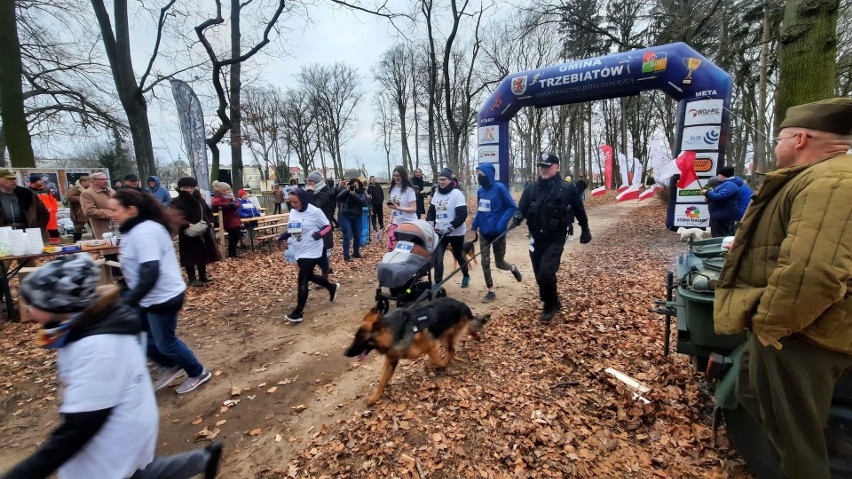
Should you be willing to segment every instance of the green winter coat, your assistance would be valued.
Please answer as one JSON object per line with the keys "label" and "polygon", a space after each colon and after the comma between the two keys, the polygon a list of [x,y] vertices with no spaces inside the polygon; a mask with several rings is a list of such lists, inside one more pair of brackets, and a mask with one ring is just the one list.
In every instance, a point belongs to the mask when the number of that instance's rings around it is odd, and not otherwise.
{"label": "green winter coat", "polygon": [[717,284],[714,311],[715,331],[720,334],[735,334],[747,328],[780,348],[777,340],[792,334],[800,334],[820,347],[852,355],[852,227],[852,155],[840,155],[809,165],[783,168],[768,174],[746,212]]}

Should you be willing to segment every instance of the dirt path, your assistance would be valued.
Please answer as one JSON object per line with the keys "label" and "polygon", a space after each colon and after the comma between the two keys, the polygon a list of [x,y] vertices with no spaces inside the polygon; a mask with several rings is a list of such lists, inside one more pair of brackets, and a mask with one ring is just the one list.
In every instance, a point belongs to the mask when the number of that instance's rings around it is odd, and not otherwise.
{"label": "dirt path", "polygon": [[[163,452],[189,449],[192,436],[204,427],[225,419],[218,437],[227,444],[223,477],[252,477],[266,470],[284,466],[320,432],[333,429],[338,421],[366,408],[365,399],[375,386],[381,371],[382,357],[373,354],[363,363],[349,360],[342,355],[365,311],[372,306],[375,280],[374,265],[366,266],[342,280],[343,289],[338,303],[329,305],[325,300],[325,291],[312,291],[304,323],[297,326],[286,325],[277,317],[244,324],[243,338],[224,339],[202,355],[219,358],[210,362],[213,368],[222,372],[210,386],[184,400],[168,391],[159,394],[162,421],[160,438]],[[468,303],[475,312],[498,309],[513,310],[521,297],[536,293],[528,252],[528,239],[524,227],[509,233],[506,260],[518,265],[524,277],[523,283],[516,282],[508,272],[493,270],[497,299],[487,305],[480,303],[485,291],[480,265],[473,268],[471,287],[462,290],[459,273],[445,284],[449,294]],[[592,232],[604,232],[632,207],[610,205],[594,209],[590,219]],[[230,386],[252,389],[236,397],[241,403],[224,413],[219,412],[222,402],[229,398]],[[566,244],[566,250],[582,248],[578,240]],[[264,392],[280,382],[287,382],[270,395]],[[450,272],[453,264],[451,255],[447,255],[445,271]],[[205,416],[200,424],[190,424],[199,413]],[[235,328],[226,334],[236,333],[242,328]],[[401,365],[400,370],[410,367],[409,363]],[[258,429],[262,431],[256,436],[250,435]]]}
{"label": "dirt path", "polygon": [[[344,285],[338,303],[328,304],[326,291],[311,290],[304,323],[295,326],[284,323],[283,316],[294,303],[293,285],[283,281],[271,289],[265,305],[241,302],[243,288],[264,288],[248,277],[232,279],[237,266],[231,261],[214,265],[210,270],[223,297],[210,315],[182,323],[180,334],[211,371],[216,375],[206,386],[186,396],[177,396],[171,388],[158,392],[161,418],[158,454],[184,451],[205,444],[192,441],[201,429],[219,430],[215,438],[226,443],[221,477],[236,478],[256,477],[273,468],[282,468],[316,436],[336,428],[338,421],[366,409],[365,398],[375,386],[381,370],[381,358],[374,355],[363,363],[349,360],[342,355],[362,317],[374,303],[375,261],[366,258],[334,276]],[[485,291],[480,265],[473,267],[471,288],[461,289],[459,273],[445,285],[450,295],[467,302],[475,312],[499,309],[508,312],[517,310],[522,299],[537,294],[528,255],[526,226],[508,235],[506,260],[519,266],[525,280],[518,284],[508,272],[492,269],[497,299],[485,306],[480,300]],[[9,414],[16,406],[8,405],[0,438],[6,446],[0,456],[0,472],[24,457],[55,425],[55,399],[41,398],[37,409],[23,407],[24,414]],[[589,218],[594,241],[606,241],[604,232],[635,206],[609,205],[594,208]],[[270,268],[280,268],[279,252],[268,255]],[[566,251],[584,248],[577,240],[566,243]],[[377,258],[382,252],[377,244],[366,247]],[[445,271],[452,271],[452,256],[447,254]],[[240,402],[229,408],[222,405],[229,398]],[[240,394],[232,396],[232,388],[240,388]],[[32,405],[33,399],[21,401]]]}

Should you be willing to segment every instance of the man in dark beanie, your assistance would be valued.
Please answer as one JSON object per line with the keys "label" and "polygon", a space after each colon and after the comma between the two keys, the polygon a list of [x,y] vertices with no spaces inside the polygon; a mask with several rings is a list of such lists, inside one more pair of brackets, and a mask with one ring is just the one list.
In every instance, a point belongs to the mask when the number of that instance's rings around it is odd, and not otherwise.
{"label": "man in dark beanie", "polygon": [[122,188],[127,189],[132,189],[136,190],[140,192],[145,192],[139,184],[139,177],[135,174],[128,174],[125,175]]}
{"label": "man in dark beanie", "polygon": [[573,184],[564,181],[559,173],[559,158],[551,153],[542,155],[538,163],[539,179],[524,190],[513,218],[513,227],[519,226],[523,219],[527,220],[531,240],[529,248],[533,269],[539,288],[540,299],[544,303],[540,321],[546,323],[561,309],[562,304],[558,295],[556,273],[558,272],[566,238],[568,224],[575,216],[581,228],[580,244],[585,244],[591,241],[588,219],[582,202]]}
{"label": "man in dark beanie", "polygon": [[61,257],[42,266],[23,280],[20,290],[34,320],[41,325],[38,337],[38,346],[57,350],[57,369],[63,387],[62,402],[59,408],[61,423],[39,450],[7,472],[3,479],[42,479],[57,471],[59,479],[84,478],[129,478],[189,477],[204,473],[206,478],[214,478],[221,453],[221,443],[179,455],[154,458],[159,418],[153,387],[147,371],[146,356],[139,336],[143,329],[138,314],[120,300],[118,287],[111,285],[98,287],[100,269],[86,252]]}
{"label": "man in dark beanie", "polygon": [[736,334],[748,329],[748,339],[735,389],[740,406],[761,425],[779,460],[777,477],[824,479],[830,478],[828,451],[824,433],[835,386],[852,366],[852,260],[852,155],[847,154],[852,144],[852,98],[834,98],[789,108],[774,146],[778,169],[767,174],[746,212],[716,286],[714,311],[715,329],[718,334]]}

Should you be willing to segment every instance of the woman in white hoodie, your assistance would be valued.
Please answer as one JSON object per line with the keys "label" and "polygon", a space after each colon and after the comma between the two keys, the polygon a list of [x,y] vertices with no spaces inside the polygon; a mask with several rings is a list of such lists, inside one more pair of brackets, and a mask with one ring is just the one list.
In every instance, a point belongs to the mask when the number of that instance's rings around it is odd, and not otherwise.
{"label": "woman in white hoodie", "polygon": [[278,237],[279,241],[288,240],[288,248],[292,249],[299,267],[298,281],[297,305],[291,313],[285,316],[286,320],[293,323],[303,322],[303,310],[307,301],[309,290],[308,283],[313,282],[326,288],[329,292],[331,302],[335,301],[340,288],[340,283],[331,283],[322,276],[314,273],[315,267],[319,265],[323,255],[324,248],[323,237],[332,233],[331,224],[323,211],[309,203],[308,193],[301,189],[297,189],[290,192],[289,199],[291,207],[287,230]]}

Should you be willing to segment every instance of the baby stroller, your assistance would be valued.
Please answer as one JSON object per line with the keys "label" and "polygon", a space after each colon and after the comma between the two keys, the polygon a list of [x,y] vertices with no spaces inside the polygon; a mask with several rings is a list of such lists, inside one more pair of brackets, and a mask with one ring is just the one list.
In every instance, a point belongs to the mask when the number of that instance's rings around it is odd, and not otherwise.
{"label": "baby stroller", "polygon": [[[397,243],[394,250],[385,254],[377,267],[378,284],[376,295],[376,309],[383,314],[389,310],[391,301],[396,301],[398,307],[403,307],[414,302],[423,295],[425,299],[431,299],[432,279],[432,255],[440,240],[430,224],[422,220],[415,220],[400,225],[396,230]],[[442,288],[435,292],[435,297],[446,296],[446,291]]]}

